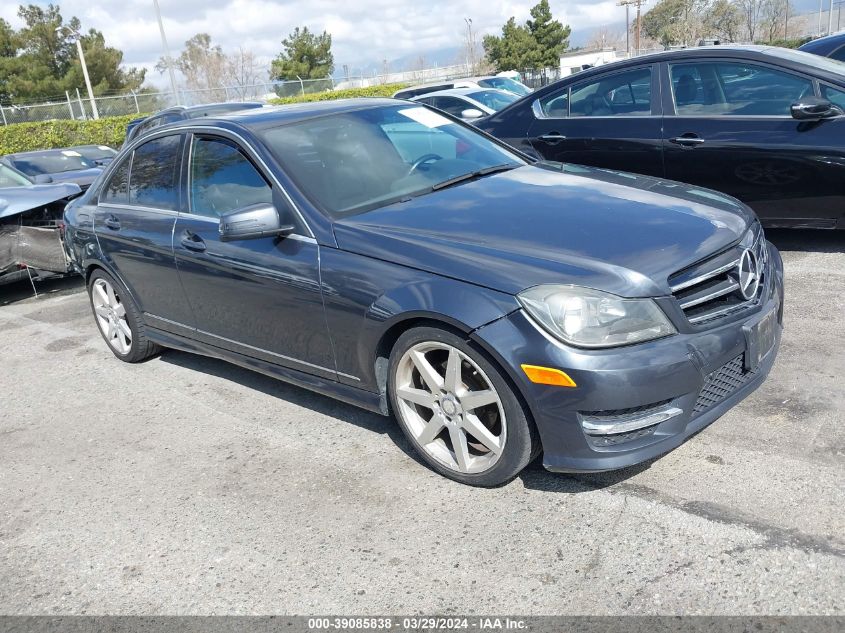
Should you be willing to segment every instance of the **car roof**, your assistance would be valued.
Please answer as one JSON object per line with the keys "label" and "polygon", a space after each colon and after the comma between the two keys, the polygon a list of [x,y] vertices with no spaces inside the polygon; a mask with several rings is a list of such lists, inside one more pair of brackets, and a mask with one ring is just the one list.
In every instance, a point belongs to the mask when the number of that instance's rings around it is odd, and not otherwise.
{"label": "car roof", "polygon": [[736,58],[752,61],[767,61],[776,60],[785,67],[800,68],[806,73],[831,76],[831,72],[810,53],[764,45],[712,45],[662,51],[619,60],[582,71],[545,86],[541,89],[545,94],[550,87],[571,83],[619,69],[664,61],[690,60],[698,58]]}
{"label": "car roof", "polygon": [[813,52],[817,50],[822,50],[827,51],[830,49],[835,48],[840,44],[845,43],[845,31],[837,33],[812,40],[799,47],[799,50],[809,52]]}
{"label": "car roof", "polygon": [[224,102],[217,103],[194,105],[190,106],[182,105],[171,106],[155,113],[143,119],[156,117],[170,113],[178,113],[191,114],[197,112],[203,112],[215,113],[255,109],[262,108],[264,104],[257,102]]}
{"label": "car roof", "polygon": [[394,106],[404,103],[411,104],[415,102],[386,98],[354,98],[352,99],[329,100],[270,106],[266,106],[261,108],[221,114],[217,116],[200,119],[188,119],[170,123],[155,129],[155,131],[188,128],[199,125],[221,126],[225,128],[232,124],[251,129],[262,129],[328,115],[368,109],[377,107]]}
{"label": "car roof", "polygon": [[511,94],[504,91],[491,88],[477,87],[472,88],[454,88],[435,91],[415,96],[414,100],[425,97],[440,96],[468,96],[483,91],[490,91],[501,92],[505,94]]}

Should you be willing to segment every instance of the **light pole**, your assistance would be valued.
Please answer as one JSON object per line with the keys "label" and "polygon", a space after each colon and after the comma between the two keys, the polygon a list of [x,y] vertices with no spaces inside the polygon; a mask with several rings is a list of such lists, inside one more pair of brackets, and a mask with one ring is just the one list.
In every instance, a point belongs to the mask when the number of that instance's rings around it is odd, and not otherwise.
{"label": "light pole", "polygon": [[90,80],[81,40],[81,34],[66,26],[56,28],[57,32],[67,31],[75,40],[76,45],[90,102],[94,119],[99,119],[99,115]]}
{"label": "light pole", "polygon": [[173,70],[172,61],[164,29],[160,10],[158,0],[153,0],[153,3],[156,14],[167,66],[168,69],[171,88],[173,92],[176,105],[180,105],[180,101],[175,79],[175,75]]}
{"label": "light pole", "polygon": [[832,27],[833,5],[833,0],[830,0],[829,5],[829,18],[828,30],[827,32],[829,36],[832,32]]}
{"label": "light pole", "polygon": [[641,7],[645,2],[647,0],[619,0],[617,6],[626,6],[626,41],[628,41],[628,51],[630,55],[630,44],[627,35],[630,29],[629,25],[629,7],[632,5],[636,6],[637,12],[636,16],[637,28],[635,43],[636,54],[639,55],[640,50],[641,30]]}
{"label": "light pole", "polygon": [[475,72],[475,44],[473,39],[472,24],[472,18],[464,18],[468,32],[467,38],[468,56],[467,62],[470,67],[469,70],[470,74]]}

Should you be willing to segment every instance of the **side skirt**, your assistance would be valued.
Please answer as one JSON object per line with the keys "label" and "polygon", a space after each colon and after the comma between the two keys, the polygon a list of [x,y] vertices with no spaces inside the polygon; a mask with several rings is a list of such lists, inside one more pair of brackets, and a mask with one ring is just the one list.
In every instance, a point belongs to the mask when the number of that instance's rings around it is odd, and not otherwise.
{"label": "side skirt", "polygon": [[164,347],[215,358],[226,361],[239,366],[336,399],[367,410],[384,415],[388,415],[386,396],[315,376],[299,371],[186,338],[148,326],[146,327],[147,339]]}

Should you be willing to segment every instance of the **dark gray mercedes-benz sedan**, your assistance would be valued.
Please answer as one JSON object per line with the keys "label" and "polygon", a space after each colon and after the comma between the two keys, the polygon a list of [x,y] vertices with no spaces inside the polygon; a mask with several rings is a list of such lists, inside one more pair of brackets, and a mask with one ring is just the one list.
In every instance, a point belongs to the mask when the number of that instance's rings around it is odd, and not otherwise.
{"label": "dark gray mercedes-benz sedan", "polygon": [[555,471],[599,471],[627,466],[665,453],[723,414],[761,384],[774,362],[782,331],[783,275],[781,259],[750,209],[729,196],[673,182],[608,170],[534,161],[451,117],[415,103],[390,100],[352,100],[267,109],[164,126],[129,143],[90,190],[66,210],[67,244],[74,262],[87,279],[94,320],[115,356],[127,362],[142,361],[164,346],[214,356],[396,418],[423,460],[436,471],[463,483],[490,487],[510,480],[542,451],[544,466]]}

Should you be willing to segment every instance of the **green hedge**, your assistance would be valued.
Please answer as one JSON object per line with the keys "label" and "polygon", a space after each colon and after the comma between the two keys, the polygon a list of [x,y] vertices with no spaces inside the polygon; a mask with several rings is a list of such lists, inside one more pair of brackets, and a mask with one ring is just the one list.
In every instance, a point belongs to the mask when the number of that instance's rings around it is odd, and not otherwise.
{"label": "green hedge", "polygon": [[273,99],[269,100],[269,104],[278,105],[306,102],[343,99],[349,98],[368,97],[391,97],[397,91],[408,86],[408,84],[396,83],[398,84],[389,84],[360,88],[327,91],[318,93],[309,94]]}
{"label": "green hedge", "polygon": [[128,122],[143,115],[134,114],[123,116],[103,118],[97,120],[58,120],[41,122],[23,123],[0,126],[0,155],[32,150],[67,147],[77,145],[100,144],[118,148],[123,143]]}
{"label": "green hedge", "polygon": [[[33,150],[65,147],[89,144],[102,144],[117,148],[123,143],[127,123],[141,115],[134,114],[125,116],[111,117],[85,121],[61,120],[13,124],[0,127],[0,155]],[[268,102],[273,105],[363,97],[389,97],[409,84],[386,84],[372,87],[331,91],[273,99]]]}

